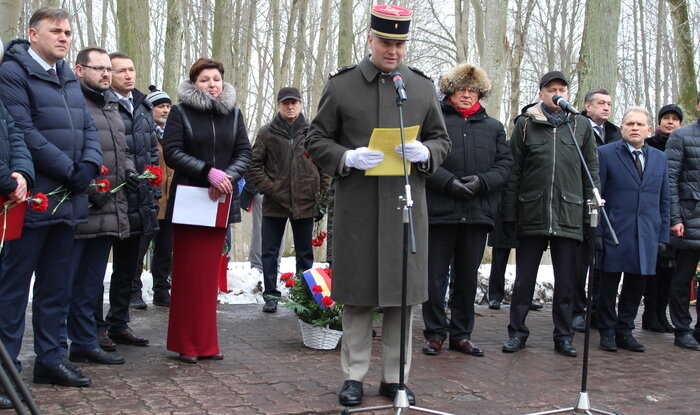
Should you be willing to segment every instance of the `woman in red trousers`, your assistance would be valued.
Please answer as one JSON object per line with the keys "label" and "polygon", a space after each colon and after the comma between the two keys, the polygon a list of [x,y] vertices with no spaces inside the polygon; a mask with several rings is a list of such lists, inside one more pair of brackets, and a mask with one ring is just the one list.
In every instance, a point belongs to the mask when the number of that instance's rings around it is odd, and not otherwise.
{"label": "woman in red trousers", "polygon": [[[233,194],[229,222],[240,216],[236,183],[247,170],[251,160],[251,148],[241,112],[236,106],[236,93],[231,85],[223,82],[224,68],[220,61],[202,58],[194,63],[189,72],[189,79],[182,81],[178,88],[179,105],[173,107],[167,121],[163,139],[165,162],[175,171],[166,214],[166,219],[171,220],[178,184],[208,188],[208,197],[216,201],[222,194]],[[173,224],[173,254],[171,300],[167,344],[167,349],[178,353],[181,361],[194,364],[200,359],[223,359],[218,343],[216,320],[218,274],[227,228],[221,228]]]}

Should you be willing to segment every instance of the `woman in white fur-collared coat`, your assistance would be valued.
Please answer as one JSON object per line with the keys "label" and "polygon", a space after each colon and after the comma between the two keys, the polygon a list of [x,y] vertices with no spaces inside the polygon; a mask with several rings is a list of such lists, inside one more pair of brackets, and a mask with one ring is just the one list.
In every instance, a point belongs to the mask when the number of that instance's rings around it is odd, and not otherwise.
{"label": "woman in white fur-collared coat", "polygon": [[[173,208],[178,185],[182,184],[208,188],[210,198],[215,201],[220,195],[233,193],[234,200],[237,192],[236,184],[248,168],[251,160],[251,149],[241,112],[236,106],[236,96],[234,88],[223,81],[224,68],[220,61],[202,58],[195,62],[190,70],[189,79],[182,82],[178,89],[179,105],[172,107],[163,137],[165,162],[175,171],[165,219],[172,220]],[[167,345],[167,349],[179,353],[182,361],[192,364],[204,358],[217,360],[223,358],[218,345],[216,322],[217,284],[221,254],[224,247],[226,228],[218,228],[173,224],[173,261],[171,301]],[[233,203],[228,221],[233,221],[238,213],[238,205]]]}

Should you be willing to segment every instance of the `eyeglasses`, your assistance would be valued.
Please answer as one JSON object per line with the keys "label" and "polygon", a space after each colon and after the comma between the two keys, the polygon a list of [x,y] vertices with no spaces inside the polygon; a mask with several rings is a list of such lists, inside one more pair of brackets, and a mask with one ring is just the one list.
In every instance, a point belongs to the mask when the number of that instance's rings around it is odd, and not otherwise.
{"label": "eyeglasses", "polygon": [[97,67],[88,65],[81,65],[81,66],[95,70],[99,72],[103,72],[105,71],[109,73],[113,73],[114,71],[115,70],[111,67],[105,67],[101,66]]}

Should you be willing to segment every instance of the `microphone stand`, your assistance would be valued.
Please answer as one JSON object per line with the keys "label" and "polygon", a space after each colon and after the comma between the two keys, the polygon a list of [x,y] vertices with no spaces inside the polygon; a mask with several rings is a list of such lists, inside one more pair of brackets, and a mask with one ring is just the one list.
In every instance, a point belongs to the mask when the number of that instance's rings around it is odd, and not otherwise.
{"label": "microphone stand", "polygon": [[[571,412],[574,413],[591,415],[595,413],[605,415],[622,415],[618,412],[611,412],[604,410],[591,407],[587,390],[588,364],[589,360],[590,328],[592,296],[591,283],[593,276],[595,264],[595,249],[593,249],[591,240],[589,242],[587,253],[588,258],[587,291],[584,342],[583,364],[581,378],[581,388],[574,406],[547,411],[531,413],[526,415],[547,415]],[[609,219],[603,206],[605,201],[602,199],[589,170],[582,152],[571,125],[571,121],[569,117],[564,121],[573,140],[578,154],[580,158],[582,167],[586,174],[587,178],[591,185],[593,194],[593,200],[587,200],[588,209],[588,213],[590,220],[590,228],[595,229],[598,224],[598,212],[601,212],[614,245],[619,245],[616,234],[610,223]],[[570,108],[567,112],[574,114],[579,113]]]}
{"label": "microphone stand", "polygon": [[[408,396],[406,390],[404,368],[406,359],[407,311],[407,280],[409,247],[412,254],[416,254],[416,247],[412,213],[413,201],[411,195],[411,189],[408,172],[408,162],[402,157],[404,180],[404,194],[398,196],[400,208],[403,212],[403,244],[401,298],[401,326],[399,372],[399,383],[393,404],[389,404],[355,409],[344,408],[340,413],[344,415],[355,413],[366,412],[388,409],[394,409],[396,415],[400,415],[409,409],[420,412],[437,415],[455,415],[448,413],[409,404]],[[403,103],[407,98],[404,91],[403,95],[397,88],[396,104],[398,111],[402,153],[405,154],[405,140],[403,114]]]}
{"label": "microphone stand", "polygon": [[[29,390],[21,378],[14,364],[3,343],[0,340],[0,360],[2,363],[0,370],[0,384],[13,405],[15,412],[19,415],[25,415],[27,413],[22,402],[23,399],[32,415],[40,415],[41,413]],[[13,381],[17,389],[13,386]],[[17,392],[19,390],[19,396]]]}

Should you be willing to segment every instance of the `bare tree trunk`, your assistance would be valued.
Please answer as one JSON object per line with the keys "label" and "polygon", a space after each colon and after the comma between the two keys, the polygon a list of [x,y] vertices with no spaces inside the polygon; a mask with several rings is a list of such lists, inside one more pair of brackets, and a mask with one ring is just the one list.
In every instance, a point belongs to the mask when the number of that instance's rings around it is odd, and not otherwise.
{"label": "bare tree trunk", "polygon": [[198,58],[201,57],[205,57],[209,56],[208,49],[208,37],[207,35],[209,31],[208,26],[208,16],[209,0],[200,0],[199,4],[196,8],[199,13],[199,30],[197,34],[199,38]]}
{"label": "bare tree trunk", "polygon": [[[648,55],[646,27],[644,16],[644,0],[638,0],[639,4],[639,17],[641,45],[641,68],[643,80],[643,85],[650,86],[648,64]],[[644,100],[647,109],[651,108],[651,102],[649,92],[649,87],[643,88],[644,96]]]}
{"label": "bare tree trunk", "polygon": [[0,37],[2,38],[2,42],[7,42],[18,37],[20,31],[18,25],[21,10],[22,0],[0,0],[0,10],[3,10],[0,14]]}
{"label": "bare tree trunk", "polygon": [[217,0],[215,4],[214,15],[214,26],[212,38],[212,58],[219,59],[223,62],[225,68],[229,69],[225,74],[225,80],[228,82],[233,82],[233,52],[231,42],[232,34],[231,19],[233,8],[231,0]]}
{"label": "bare tree trunk", "polygon": [[350,65],[353,61],[353,47],[354,43],[353,22],[353,9],[352,0],[340,0],[339,26],[338,41],[338,57],[337,66],[341,67],[346,65]]}
{"label": "bare tree trunk", "polygon": [[489,27],[483,35],[484,41],[483,54],[480,59],[482,68],[487,72],[492,81],[493,87],[490,97],[486,102],[486,106],[490,114],[495,118],[499,119],[501,115],[501,110],[504,84],[505,80],[505,68],[506,58],[508,54],[509,46],[506,36],[507,13],[503,12],[507,9],[508,0],[493,0],[488,2],[485,12],[485,20],[489,22]]}
{"label": "bare tree trunk", "polygon": [[280,57],[278,52],[280,49],[280,21],[279,0],[271,0],[270,12],[272,24],[271,31],[272,29],[272,63],[273,91],[276,93],[281,87],[282,80],[281,77],[281,72]]}
{"label": "bare tree trunk", "polygon": [[291,63],[291,55],[293,44],[295,25],[298,19],[300,0],[292,0],[292,4],[289,21],[288,20],[287,31],[285,39],[285,44],[282,61],[283,62],[280,79],[281,85],[286,85],[289,81],[289,74]]}
{"label": "bare tree trunk", "polygon": [[609,91],[614,102],[617,79],[617,42],[621,3],[617,1],[597,0],[588,0],[586,4],[586,13],[578,67],[579,91],[575,105],[582,109],[585,92],[595,88],[604,88]]}
{"label": "bare tree trunk", "polygon": [[177,86],[179,81],[182,56],[182,43],[183,39],[182,22],[183,0],[167,0],[167,21],[165,37],[164,52],[165,56],[164,65],[163,83],[162,88],[175,101]]}
{"label": "bare tree trunk", "polygon": [[305,61],[305,46],[308,10],[308,0],[299,0],[300,7],[299,8],[299,15],[298,19],[295,52],[295,58],[294,71],[292,79],[292,86],[302,89],[302,78]]}
{"label": "bare tree trunk", "polygon": [[456,52],[456,59],[457,63],[466,62],[468,55],[468,32],[469,10],[469,0],[454,0],[455,12],[455,30]]}
{"label": "bare tree trunk", "polygon": [[324,82],[326,78],[326,61],[327,47],[329,35],[330,15],[330,0],[322,0],[320,24],[319,31],[318,48],[316,56],[316,61],[315,74],[313,78],[313,84],[307,108],[307,113],[310,119],[315,115],[316,109],[316,104],[320,98],[322,91]]}
{"label": "bare tree trunk", "polygon": [[101,30],[99,43],[100,47],[104,49],[106,44],[107,35],[109,27],[108,22],[108,15],[107,13],[110,6],[113,8],[111,0],[104,0],[102,6],[102,11]]}
{"label": "bare tree trunk", "polygon": [[[248,9],[246,23],[244,27],[245,29],[243,40],[245,47],[243,55],[238,56],[241,62],[250,62],[253,40],[253,35],[255,32],[255,22],[257,1],[253,0],[248,3]],[[239,108],[244,109],[246,108],[249,82],[248,77],[250,69],[250,65],[245,64],[240,67],[239,71],[240,75],[239,80],[239,84],[237,85],[238,103]]]}
{"label": "bare tree trunk", "polygon": [[691,33],[691,29],[688,16],[688,5],[686,0],[668,0],[673,24],[677,61],[679,88],[679,96],[677,103],[688,117],[692,120],[691,114],[695,114],[696,100],[698,92],[696,82],[696,75],[694,63],[694,48]]}
{"label": "bare tree trunk", "polygon": [[665,0],[658,0],[657,5],[657,24],[655,53],[655,69],[654,84],[657,88],[654,88],[655,93],[654,108],[650,109],[654,114],[661,108],[661,97],[662,87],[661,81],[662,77],[661,73],[662,69],[661,65],[661,61],[663,53],[662,44],[662,37],[665,32],[666,27],[665,22],[666,22],[665,15]]}
{"label": "bare tree trunk", "polygon": [[[474,29],[476,42],[478,53],[480,60],[484,55],[484,45],[485,41],[484,32],[484,26],[485,12],[480,0],[471,0],[473,6],[474,12]],[[490,31],[490,24],[489,29]]]}
{"label": "bare tree trunk", "polygon": [[[71,27],[74,31],[74,35],[72,43],[73,45],[73,51],[80,50],[85,46],[85,40],[83,32],[82,25],[79,19],[74,19],[71,23]],[[77,5],[76,0],[72,0],[72,6],[75,13],[79,10]],[[88,25],[91,25],[92,21],[91,17],[88,17]]]}
{"label": "bare tree trunk", "polygon": [[[517,6],[515,20],[513,48],[512,56],[510,64],[510,73],[511,77],[510,82],[511,91],[509,116],[513,119],[520,113],[519,108],[519,104],[521,91],[520,87],[521,71],[521,66],[525,51],[524,47],[527,40],[527,36],[530,25],[530,20],[534,9],[533,4],[534,0],[527,0],[527,2],[523,7],[523,0],[519,0]],[[512,129],[512,122],[506,122],[506,130],[510,133]]]}
{"label": "bare tree trunk", "polygon": [[142,6],[142,2],[137,0],[117,0],[117,11],[118,25],[120,29],[120,34],[118,40],[118,47],[120,51],[127,54],[131,57],[137,72],[137,88],[143,91],[147,91],[150,84],[150,76],[151,62],[149,25],[149,13],[143,11]]}
{"label": "bare tree trunk", "polygon": [[93,46],[97,45],[97,43],[94,28],[93,9],[92,5],[92,1],[85,1],[85,8],[87,28],[87,39],[88,45]]}

